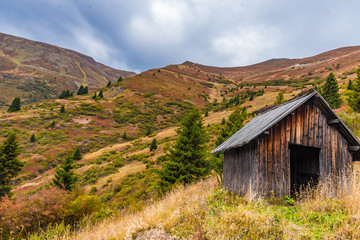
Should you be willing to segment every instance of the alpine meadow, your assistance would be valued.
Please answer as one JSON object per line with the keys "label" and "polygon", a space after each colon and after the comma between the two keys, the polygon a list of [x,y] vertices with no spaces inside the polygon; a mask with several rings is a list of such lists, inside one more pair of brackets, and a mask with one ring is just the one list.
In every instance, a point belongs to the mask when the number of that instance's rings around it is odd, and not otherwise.
{"label": "alpine meadow", "polygon": [[[0,239],[241,239],[360,239],[360,168],[358,163],[360,147],[347,141],[360,136],[360,46],[340,48],[302,59],[273,59],[244,67],[213,67],[187,61],[137,73],[108,67],[83,54],[70,50],[1,33],[0,44],[0,131]],[[336,177],[325,179],[298,171],[296,183],[308,178],[297,190],[279,197],[273,190],[264,195],[258,194],[237,192],[227,186],[225,170],[234,176],[234,189],[243,187],[235,171],[247,167],[243,158],[234,158],[228,168],[224,168],[229,155],[228,150],[237,152],[238,157],[244,146],[233,140],[234,147],[210,154],[241,129],[245,130],[251,120],[304,98],[308,93],[316,93],[313,101],[324,101],[317,111],[304,107],[308,120],[299,124],[296,109],[283,116],[279,112],[279,121],[293,115],[294,120],[281,125],[279,139],[286,138],[286,126],[297,126],[287,132],[298,134],[306,128],[310,136],[300,143],[293,142],[277,153],[275,147],[266,150],[267,164],[272,167],[265,175],[276,175],[269,185],[277,187],[275,180],[284,163],[277,169],[276,162],[268,159],[280,159],[282,153],[297,147],[309,147],[312,136],[325,132],[325,123],[331,128],[327,143],[331,149],[321,158],[320,168],[336,174],[342,183],[348,183],[346,188],[339,184]],[[351,167],[343,170],[345,154],[337,150],[343,147],[351,153]],[[271,125],[257,136],[261,141],[272,136]],[[328,118],[319,125],[314,124],[321,113]],[[319,153],[327,147],[317,145],[310,150]],[[254,181],[261,181],[261,163],[258,176]],[[334,152],[328,165],[322,164]],[[329,184],[336,190],[329,193]]]}

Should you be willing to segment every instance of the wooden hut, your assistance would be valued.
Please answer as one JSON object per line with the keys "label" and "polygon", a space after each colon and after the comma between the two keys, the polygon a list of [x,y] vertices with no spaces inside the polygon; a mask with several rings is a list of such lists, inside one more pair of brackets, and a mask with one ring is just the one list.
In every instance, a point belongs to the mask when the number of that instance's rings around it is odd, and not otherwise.
{"label": "wooden hut", "polygon": [[334,190],[349,184],[349,177],[352,172],[352,161],[360,160],[358,152],[360,148],[360,143],[358,139],[336,114],[318,92],[313,91],[300,97],[295,98],[265,112],[259,114],[241,129],[227,140],[216,148],[212,153],[224,152],[223,184],[228,190],[243,195],[248,194],[252,196],[268,196],[273,193],[276,197],[290,196],[302,186],[309,184],[315,185],[320,181],[332,181],[330,188]]}

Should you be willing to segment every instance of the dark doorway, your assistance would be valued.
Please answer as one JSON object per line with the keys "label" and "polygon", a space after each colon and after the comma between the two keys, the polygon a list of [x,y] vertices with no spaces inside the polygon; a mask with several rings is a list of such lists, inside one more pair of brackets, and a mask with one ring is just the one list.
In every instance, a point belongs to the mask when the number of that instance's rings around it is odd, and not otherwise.
{"label": "dark doorway", "polygon": [[294,196],[296,192],[297,192],[302,188],[309,186],[314,186],[318,184],[320,175],[319,160],[320,149],[318,148],[299,145],[291,144],[289,145],[290,151],[290,170],[291,196]]}

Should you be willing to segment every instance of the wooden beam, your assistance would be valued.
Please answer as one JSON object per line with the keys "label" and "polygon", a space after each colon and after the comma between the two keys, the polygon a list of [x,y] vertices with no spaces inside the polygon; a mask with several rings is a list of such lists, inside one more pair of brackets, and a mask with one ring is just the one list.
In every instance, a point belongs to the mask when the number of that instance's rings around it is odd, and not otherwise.
{"label": "wooden beam", "polygon": [[328,122],[329,126],[331,124],[335,124],[340,123],[340,120],[338,119],[332,119],[328,120]]}
{"label": "wooden beam", "polygon": [[360,150],[360,146],[348,146],[349,151],[354,151],[352,152],[359,151]]}

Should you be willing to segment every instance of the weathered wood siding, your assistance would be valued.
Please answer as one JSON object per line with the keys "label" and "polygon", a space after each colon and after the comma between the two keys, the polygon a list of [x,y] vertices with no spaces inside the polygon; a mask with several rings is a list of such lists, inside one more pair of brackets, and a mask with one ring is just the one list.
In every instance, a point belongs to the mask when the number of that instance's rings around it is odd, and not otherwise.
{"label": "weathered wood siding", "polygon": [[243,147],[225,151],[224,158],[224,186],[231,191],[244,195],[251,189],[263,196],[267,196],[272,193],[276,196],[290,195],[290,159],[289,144],[298,144],[307,146],[320,148],[320,181],[324,181],[330,179],[334,182],[330,188],[334,188],[346,186],[347,176],[352,170],[352,156],[348,149],[348,145],[345,139],[337,130],[333,124],[328,125],[328,119],[312,101],[308,101],[282,120],[269,129],[269,134],[261,136],[251,142]]}
{"label": "weathered wood siding", "polygon": [[256,193],[257,189],[258,166],[257,149],[257,141],[255,140],[250,143],[240,148],[232,149],[228,151],[225,151],[224,155],[223,184],[229,191],[237,193],[241,195],[251,194]]}

